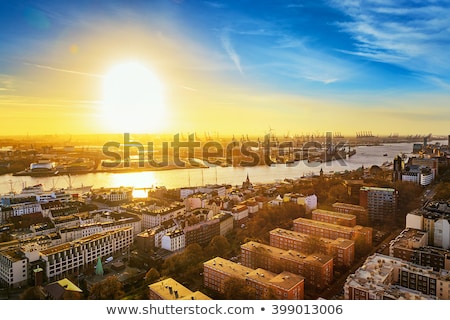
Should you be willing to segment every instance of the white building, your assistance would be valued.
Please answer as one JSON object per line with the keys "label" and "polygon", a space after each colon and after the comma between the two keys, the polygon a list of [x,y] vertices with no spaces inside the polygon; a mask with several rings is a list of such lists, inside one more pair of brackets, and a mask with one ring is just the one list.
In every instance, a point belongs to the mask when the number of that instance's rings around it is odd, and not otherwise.
{"label": "white building", "polygon": [[168,233],[174,232],[174,231],[178,229],[178,225],[174,223],[169,225],[165,224],[164,223],[164,228],[162,225],[148,230],[148,231],[153,233],[154,235],[154,246],[157,248],[162,248],[162,238]]}
{"label": "white building", "polygon": [[103,232],[104,231],[117,229],[128,226],[132,227],[134,236],[138,235],[142,230],[142,219],[138,215],[125,212],[120,212],[108,210],[98,210],[92,212],[92,217],[96,223],[102,223]]}
{"label": "white building", "polygon": [[80,270],[89,264],[93,264],[100,257],[108,257],[124,251],[128,251],[133,242],[133,229],[130,227],[125,227],[118,229],[100,233],[86,237],[64,244],[46,249],[40,252],[41,258],[45,263],[45,269],[46,275],[49,281],[56,280],[63,277],[67,274]]}
{"label": "white building", "polygon": [[306,212],[310,212],[313,210],[317,209],[318,199],[316,195],[314,193],[313,195],[303,196],[298,197],[297,199],[297,203],[305,206]]}
{"label": "white building", "polygon": [[172,252],[184,249],[185,247],[185,235],[183,231],[184,230],[174,230],[176,231],[166,233],[162,238],[161,241],[161,246],[162,248]]}
{"label": "white building", "polygon": [[46,203],[56,201],[64,202],[68,202],[72,199],[72,195],[63,191],[46,191],[44,192],[36,195],[36,200],[41,203]]}
{"label": "white building", "polygon": [[406,228],[410,228],[419,230],[423,230],[424,228],[424,221],[423,216],[421,212],[410,212],[412,213],[408,213],[406,217]]}
{"label": "white building", "polygon": [[220,235],[224,236],[225,235],[229,232],[233,230],[234,226],[234,219],[232,215],[224,212],[222,212],[212,217],[212,219],[219,219],[220,221]]}
{"label": "white building", "polygon": [[414,300],[412,299],[431,300],[439,299],[446,300],[450,299],[450,281],[449,272],[445,270],[439,272],[433,271],[433,267],[424,267],[396,258],[379,254],[375,254],[368,257],[363,265],[347,278],[344,288],[344,295],[346,300],[370,300],[393,299]]}
{"label": "white building", "polygon": [[221,198],[226,196],[226,192],[227,190],[225,186],[221,185],[205,185],[207,186],[200,187],[198,188],[198,192],[203,193],[210,194],[214,192],[218,193],[217,194],[216,196],[221,197]]}
{"label": "white building", "polygon": [[440,247],[444,249],[449,249],[450,247],[450,225],[448,220],[446,219],[439,219],[434,222],[434,246]]}
{"label": "white building", "polygon": [[149,229],[158,226],[164,222],[170,220],[174,219],[180,216],[182,216],[186,213],[186,209],[185,205],[177,205],[169,207],[159,207],[155,209],[144,211],[142,213],[142,229]]}
{"label": "white building", "polygon": [[69,242],[85,237],[104,231],[103,228],[102,224],[98,223],[93,223],[95,224],[88,224],[80,226],[63,228],[59,230],[61,237],[63,243]]}
{"label": "white building", "polygon": [[[419,230],[423,230],[428,231],[430,244],[434,246],[446,249],[450,249],[450,224],[448,219],[445,214],[429,214],[425,212],[419,210],[407,214],[406,219],[406,228],[410,228]],[[424,214],[428,216],[424,219]]]}
{"label": "white building", "polygon": [[267,203],[271,206],[278,206],[282,205],[284,201],[283,198],[282,199],[280,195],[279,195],[274,199],[271,200]]}
{"label": "white building", "polygon": [[132,194],[133,192],[133,188],[131,187],[120,187],[116,188],[104,188],[96,189],[92,190],[93,193],[101,197],[102,199],[114,202],[131,201],[133,198]]}
{"label": "white building", "polygon": [[242,223],[246,223],[248,219],[249,213],[248,207],[245,205],[237,205],[233,207],[231,211],[221,211],[223,212],[232,215],[235,223],[235,225],[241,225]]}
{"label": "white building", "polygon": [[207,198],[201,195],[196,195],[198,194],[194,195],[193,195],[186,198],[184,202],[186,207],[186,211],[191,211],[196,209],[205,208],[206,204],[207,204],[208,200]]}
{"label": "white building", "polygon": [[13,209],[13,216],[20,216],[34,213],[41,212],[41,205],[38,203],[21,203],[19,204],[15,204],[11,205],[12,211]]}
{"label": "white building", "polygon": [[433,172],[430,168],[426,167],[418,166],[409,166],[403,171],[402,172],[402,181],[411,182],[425,186],[431,184],[433,181],[435,176]]}
{"label": "white building", "polygon": [[28,266],[27,259],[23,253],[19,251],[15,250],[10,250],[6,251],[0,251],[0,282],[10,287],[18,287],[26,284],[28,277]]}
{"label": "white building", "polygon": [[182,199],[183,200],[192,195],[195,194],[197,189],[195,188],[181,188],[180,191],[180,199]]}

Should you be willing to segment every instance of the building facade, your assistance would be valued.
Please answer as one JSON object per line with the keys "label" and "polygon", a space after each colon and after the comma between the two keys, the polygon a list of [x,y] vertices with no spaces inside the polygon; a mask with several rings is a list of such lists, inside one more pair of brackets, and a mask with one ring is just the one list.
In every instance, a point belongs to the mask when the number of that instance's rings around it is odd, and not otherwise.
{"label": "building facade", "polygon": [[329,223],[336,224],[349,227],[353,227],[356,226],[356,215],[346,213],[342,213],[328,210],[318,209],[316,209],[312,211],[312,219],[315,220]]}
{"label": "building facade", "polygon": [[302,276],[287,272],[282,272],[277,274],[261,268],[253,269],[231,261],[218,257],[204,263],[203,277],[204,286],[219,293],[224,293],[226,281],[232,278],[237,278],[243,280],[246,284],[255,289],[257,299],[264,299],[273,298],[287,300],[299,300],[304,299],[304,279]]}
{"label": "building facade", "polygon": [[[333,257],[334,267],[350,267],[354,261],[355,248],[354,247],[355,244],[353,240],[338,238],[334,240],[326,238],[312,238],[308,235],[293,231],[280,228],[277,228],[269,232],[270,241],[269,245],[286,250],[293,250],[301,252],[311,252],[311,250],[318,253],[330,255]],[[317,242],[313,245],[312,241]]]}
{"label": "building facade", "polygon": [[41,258],[45,266],[45,274],[50,281],[57,280],[61,277],[81,270],[88,265],[96,262],[99,257],[108,257],[123,251],[128,251],[133,242],[133,231],[131,227],[124,227],[122,228],[100,233],[57,246],[40,251]]}
{"label": "building facade", "polygon": [[388,221],[393,221],[397,212],[398,198],[398,191],[392,188],[367,187],[365,186],[360,188],[360,205],[368,209],[368,217],[370,222],[375,223],[382,223]]}
{"label": "building facade", "polygon": [[333,281],[333,257],[319,253],[311,254],[306,254],[292,250],[285,250],[251,241],[241,245],[241,261],[242,265],[249,267],[253,269],[262,268],[271,272],[278,273],[285,271],[295,274],[300,275],[305,278],[305,284],[307,288],[321,290],[328,286]]}

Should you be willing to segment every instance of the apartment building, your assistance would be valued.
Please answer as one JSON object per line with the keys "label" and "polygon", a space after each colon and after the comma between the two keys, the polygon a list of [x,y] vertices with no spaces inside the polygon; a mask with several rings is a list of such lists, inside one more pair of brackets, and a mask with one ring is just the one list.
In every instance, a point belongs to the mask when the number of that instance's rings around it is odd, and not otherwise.
{"label": "apartment building", "polygon": [[269,241],[271,246],[286,250],[292,250],[300,252],[311,252],[312,245],[311,241],[315,241],[313,250],[323,254],[329,255],[333,257],[334,267],[349,267],[354,263],[355,248],[355,244],[353,240],[338,238],[333,240],[326,238],[312,238],[306,234],[280,228],[276,228],[269,232]]}
{"label": "apartment building", "polygon": [[112,202],[120,202],[131,201],[133,198],[133,188],[129,187],[119,187],[117,188],[106,188],[92,189],[92,193],[97,196],[102,198],[104,200]]}
{"label": "apartment building", "polygon": [[283,195],[283,202],[292,202],[305,207],[306,214],[307,213],[309,213],[314,210],[317,209],[318,199],[316,195],[315,194],[309,195],[305,195],[297,193],[287,193]]}
{"label": "apartment building", "polygon": [[360,239],[368,245],[372,245],[372,228],[358,225],[351,227],[342,226],[323,222],[304,218],[298,218],[293,221],[293,225],[294,231],[299,232],[318,237],[323,237],[331,239],[336,239],[340,238],[354,240]]}
{"label": "apartment building", "polygon": [[390,242],[389,251],[389,255],[418,265],[431,267],[436,271],[443,269],[450,270],[450,250],[436,247],[428,246],[428,236],[426,231],[414,229],[406,228],[394,239]]}
{"label": "apartment building", "polygon": [[99,233],[57,246],[40,251],[41,258],[45,266],[45,273],[49,281],[53,281],[70,273],[81,270],[87,265],[95,263],[99,257],[107,257],[123,251],[128,251],[133,242],[133,229],[130,227],[125,227],[100,233]]}
{"label": "apartment building", "polygon": [[232,231],[234,227],[234,219],[232,215],[224,212],[221,212],[213,216],[212,220],[217,219],[219,220],[219,234],[224,236],[225,235]]}
{"label": "apartment building", "polygon": [[419,209],[407,214],[406,221],[406,227],[426,231],[428,236],[428,243],[429,245],[445,249],[450,249],[450,224],[449,220],[450,214],[450,205],[446,202],[433,201],[433,202],[428,203],[426,207]]}
{"label": "apartment building", "polygon": [[258,268],[262,268],[275,273],[286,271],[303,276],[305,279],[305,284],[308,288],[312,288],[322,290],[332,282],[333,278],[333,257],[319,253],[310,254],[306,254],[292,250],[285,250],[251,241],[241,245],[241,261],[242,265],[249,267],[253,269]]}
{"label": "apartment building", "polygon": [[246,224],[248,220],[249,216],[249,210],[247,206],[242,204],[238,204],[233,207],[230,211],[223,210],[223,212],[227,213],[232,215],[234,219],[234,225],[235,227],[239,227]]}
{"label": "apartment building", "polygon": [[149,229],[158,226],[164,222],[182,216],[186,213],[186,208],[184,204],[177,204],[172,206],[164,207],[158,207],[146,209],[141,211],[140,213],[142,216],[142,229]]}
{"label": "apartment building", "polygon": [[357,219],[357,224],[362,225],[366,225],[368,222],[368,209],[361,206],[353,204],[340,202],[335,202],[337,203],[332,204],[333,210],[343,213],[356,215]]}
{"label": "apartment building", "polygon": [[312,211],[312,219],[318,221],[335,224],[349,227],[353,227],[356,226],[356,215],[351,214],[343,213],[327,210],[320,209],[316,209]]}
{"label": "apartment building", "polygon": [[187,226],[183,229],[186,239],[186,246],[191,245],[189,244],[197,243],[203,246],[208,244],[214,236],[220,235],[220,219],[215,219],[207,221],[202,221],[199,223],[193,225]]}
{"label": "apartment building", "polygon": [[360,205],[368,209],[368,217],[370,222],[375,223],[380,223],[393,220],[397,212],[398,200],[398,190],[391,188],[369,187],[363,186],[360,190]]}
{"label": "apartment building", "polygon": [[177,223],[176,224],[174,220],[170,220],[165,222],[161,225],[157,227],[151,228],[143,231],[136,236],[136,244],[138,252],[145,253],[155,249],[156,248],[161,248],[162,244],[162,238],[166,233],[174,231],[179,227]]}
{"label": "apartment building", "polygon": [[156,282],[148,286],[149,290],[149,299],[152,300],[211,300],[211,298],[199,291],[194,292],[184,286],[172,278],[168,278],[161,281]]}
{"label": "apartment building", "polygon": [[267,298],[273,293],[278,299],[291,300],[299,300],[304,298],[304,279],[302,276],[287,272],[283,272],[276,274],[261,268],[253,269],[231,261],[218,257],[216,257],[204,263],[204,269],[203,274],[205,287],[224,294],[226,281],[234,277],[245,281],[247,285],[255,288],[258,298],[263,299]]}
{"label": "apartment building", "polygon": [[161,239],[161,247],[166,250],[174,252],[175,251],[183,250],[186,246],[185,235],[183,231],[184,230],[173,230],[175,231],[167,232]]}
{"label": "apartment building", "polygon": [[348,277],[344,286],[344,295],[346,300],[411,299],[423,299],[430,300],[441,299],[446,300],[450,298],[450,276],[449,272],[445,270],[437,272],[431,267],[423,267],[400,259],[379,254],[375,254],[367,258],[363,266],[356,270],[353,274]]}
{"label": "apartment building", "polygon": [[28,274],[28,260],[24,254],[20,250],[10,249],[12,250],[0,251],[0,279],[1,283],[9,287],[13,288],[21,286],[27,284]]}

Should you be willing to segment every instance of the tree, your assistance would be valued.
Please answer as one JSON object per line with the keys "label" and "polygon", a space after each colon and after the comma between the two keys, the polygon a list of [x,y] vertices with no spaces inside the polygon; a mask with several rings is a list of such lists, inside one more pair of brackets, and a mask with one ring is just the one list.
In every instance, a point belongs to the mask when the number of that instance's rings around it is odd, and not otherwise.
{"label": "tree", "polygon": [[327,254],[327,249],[325,244],[321,239],[319,236],[309,235],[308,235],[307,239],[306,243],[307,241],[306,249],[304,253],[308,254],[317,253]]}
{"label": "tree", "polygon": [[257,296],[255,289],[247,284],[245,280],[234,277],[232,277],[224,281],[224,300],[256,300]]}
{"label": "tree", "polygon": [[41,298],[41,296],[37,287],[30,287],[23,292],[20,297],[21,300],[40,300]]}
{"label": "tree", "polygon": [[360,257],[362,257],[368,254],[372,248],[372,246],[366,242],[364,238],[362,236],[358,236],[354,239],[355,243],[355,256],[359,258]]}
{"label": "tree", "polygon": [[74,291],[65,291],[63,295],[63,300],[82,300],[83,296],[82,293]]}
{"label": "tree", "polygon": [[146,285],[150,284],[154,282],[160,278],[160,274],[157,269],[153,268],[152,268],[146,273],[145,278],[145,283]]}
{"label": "tree", "polygon": [[226,237],[220,235],[212,238],[209,244],[206,249],[207,254],[209,257],[213,257],[218,256],[225,257],[226,255],[230,250],[231,246]]}
{"label": "tree", "polygon": [[330,187],[328,194],[328,197],[327,197],[331,203],[342,201],[344,201],[347,197],[347,191],[346,187],[342,184],[338,184]]}
{"label": "tree", "polygon": [[104,280],[93,285],[90,292],[88,299],[93,300],[119,300],[124,294],[122,283],[118,279],[116,276],[109,276]]}
{"label": "tree", "polygon": [[438,184],[435,190],[436,190],[436,192],[433,198],[433,200],[445,200],[450,199],[450,182],[443,182]]}
{"label": "tree", "polygon": [[173,277],[171,276],[179,274],[183,271],[184,267],[183,263],[183,258],[181,254],[177,254],[166,259],[164,261],[161,268],[161,274],[168,277]]}
{"label": "tree", "polygon": [[183,253],[183,257],[185,261],[186,264],[193,265],[203,261],[204,256],[203,249],[198,243],[195,243],[188,245],[185,249]]}
{"label": "tree", "polygon": [[423,190],[421,186],[415,183],[411,182],[398,181],[394,184],[394,188],[398,191],[398,210],[396,220],[398,226],[404,226],[406,217],[407,214],[412,211],[421,207],[422,205],[421,201],[421,197]]}

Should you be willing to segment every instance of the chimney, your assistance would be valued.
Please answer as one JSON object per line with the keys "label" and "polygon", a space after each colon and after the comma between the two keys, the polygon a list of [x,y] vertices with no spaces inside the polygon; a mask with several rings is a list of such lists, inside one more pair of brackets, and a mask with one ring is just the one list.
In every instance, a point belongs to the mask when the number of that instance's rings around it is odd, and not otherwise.
{"label": "chimney", "polygon": [[35,282],[35,287],[42,286],[43,282],[43,270],[39,265],[33,270],[34,274]]}

